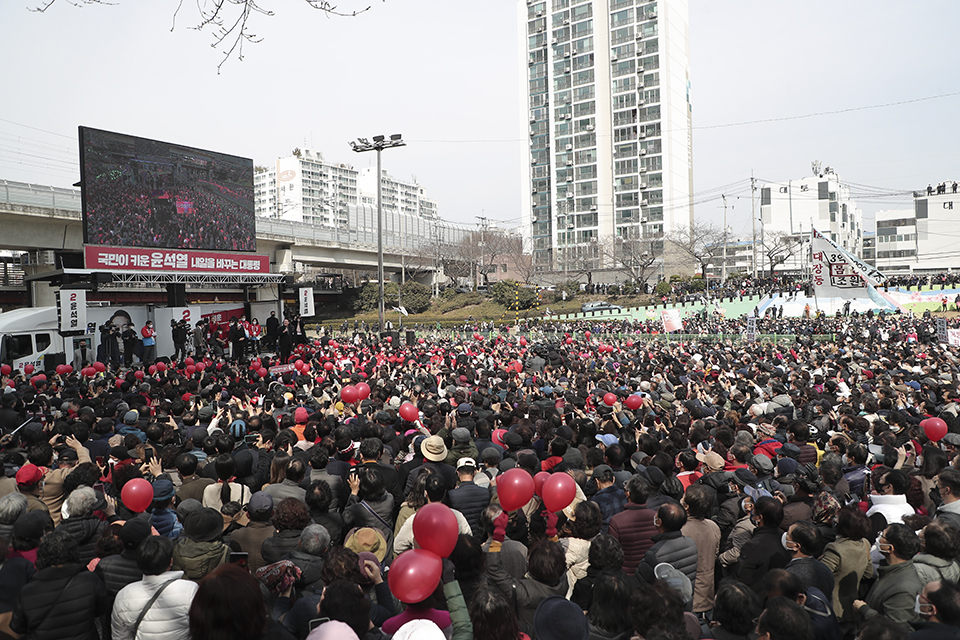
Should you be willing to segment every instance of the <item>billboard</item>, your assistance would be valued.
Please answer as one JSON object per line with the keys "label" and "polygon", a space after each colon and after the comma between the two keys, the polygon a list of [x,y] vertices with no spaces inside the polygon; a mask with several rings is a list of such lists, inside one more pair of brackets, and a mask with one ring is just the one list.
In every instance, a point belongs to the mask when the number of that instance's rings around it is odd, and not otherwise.
{"label": "billboard", "polygon": [[224,251],[256,251],[254,208],[253,163],[250,159],[80,126],[79,130],[84,238],[85,245]]}

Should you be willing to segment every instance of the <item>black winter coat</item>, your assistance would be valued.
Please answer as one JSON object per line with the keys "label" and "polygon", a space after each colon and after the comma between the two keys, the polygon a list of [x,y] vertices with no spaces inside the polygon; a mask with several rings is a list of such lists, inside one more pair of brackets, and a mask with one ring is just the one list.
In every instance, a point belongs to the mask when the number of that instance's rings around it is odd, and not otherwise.
{"label": "black winter coat", "polygon": [[103,581],[108,594],[113,600],[121,589],[130,584],[142,580],[143,575],[136,562],[136,550],[124,550],[121,554],[109,556],[101,559],[94,571]]}
{"label": "black winter coat", "polygon": [[777,528],[764,526],[755,529],[751,538],[745,542],[741,549],[740,559],[737,569],[737,578],[749,586],[759,595],[763,595],[763,579],[769,569],[784,568],[790,560],[790,554],[783,547],[781,543],[781,531]]}
{"label": "black winter coat", "polygon": [[261,553],[264,566],[270,564],[277,562],[282,559],[287,554],[297,549],[302,529],[289,529],[283,531],[277,532],[272,536],[264,540],[261,546]]}
{"label": "black winter coat", "polygon": [[103,583],[100,578],[80,564],[70,564],[62,566],[47,568],[37,572],[32,580],[24,586],[17,601],[10,624],[11,629],[31,640],[100,640],[94,620],[110,611],[110,601]]}
{"label": "black winter coat", "polygon": [[96,545],[106,524],[94,515],[82,517],[74,516],[62,521],[56,529],[66,533],[78,543],[81,564],[87,565],[96,555]]}
{"label": "black winter coat", "polygon": [[486,537],[480,523],[480,514],[490,503],[490,492],[487,488],[479,487],[472,481],[461,482],[459,486],[448,494],[450,506],[461,513],[470,525],[474,536],[482,540]]}

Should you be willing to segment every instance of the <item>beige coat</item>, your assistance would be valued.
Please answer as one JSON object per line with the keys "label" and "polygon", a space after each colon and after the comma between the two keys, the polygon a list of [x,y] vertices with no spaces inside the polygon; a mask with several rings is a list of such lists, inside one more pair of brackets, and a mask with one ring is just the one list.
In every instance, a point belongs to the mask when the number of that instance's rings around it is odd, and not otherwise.
{"label": "beige coat", "polygon": [[873,577],[873,567],[870,557],[870,544],[866,539],[856,541],[840,536],[836,541],[827,545],[820,560],[833,572],[835,580],[833,595],[833,607],[838,620],[842,622],[859,620],[852,604],[858,597],[860,581]]}
{"label": "beige coat", "polygon": [[[55,526],[59,525],[61,518],[61,510],[65,497],[63,493],[63,481],[74,469],[76,465],[71,467],[50,469],[44,476],[42,482],[42,488],[40,498],[47,507]],[[77,465],[91,462],[89,451],[84,447],[79,447],[77,451],[78,459]]]}
{"label": "beige coat", "polygon": [[711,520],[702,520],[690,518],[681,530],[682,534],[694,540],[696,544],[698,558],[696,580],[694,585],[693,604],[693,612],[698,613],[711,610],[715,599],[714,577],[715,565],[719,552],[721,533],[717,524]]}

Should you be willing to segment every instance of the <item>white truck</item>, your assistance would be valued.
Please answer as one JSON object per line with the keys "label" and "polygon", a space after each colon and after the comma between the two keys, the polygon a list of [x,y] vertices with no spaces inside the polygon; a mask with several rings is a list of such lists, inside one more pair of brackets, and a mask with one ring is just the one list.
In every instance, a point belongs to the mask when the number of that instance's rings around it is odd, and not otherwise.
{"label": "white truck", "polygon": [[[86,341],[91,361],[95,359],[101,340],[100,328],[108,323],[117,324],[122,330],[124,325],[132,323],[139,334],[147,320],[152,320],[157,331],[157,356],[170,356],[175,352],[170,325],[172,319],[185,319],[192,327],[202,318],[210,318],[220,323],[228,322],[230,318],[244,315],[244,307],[241,302],[196,304],[183,307],[157,307],[150,305],[99,306],[88,304],[86,329],[83,335],[62,336],[59,331],[58,313],[56,306],[15,309],[0,314],[0,364],[7,364],[21,371],[29,363],[39,371],[43,369],[45,356],[63,353],[65,364],[71,364],[81,342]],[[254,316],[264,325],[271,311],[278,311],[278,302],[252,302],[250,321]]]}

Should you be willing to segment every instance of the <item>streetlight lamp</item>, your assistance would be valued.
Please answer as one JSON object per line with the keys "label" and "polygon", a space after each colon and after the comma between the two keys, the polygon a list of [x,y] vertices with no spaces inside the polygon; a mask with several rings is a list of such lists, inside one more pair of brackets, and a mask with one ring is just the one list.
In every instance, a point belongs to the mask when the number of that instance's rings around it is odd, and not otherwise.
{"label": "streetlight lamp", "polygon": [[379,330],[384,331],[384,316],[385,312],[384,289],[383,244],[383,221],[381,153],[383,149],[405,146],[400,134],[392,134],[388,140],[383,135],[373,136],[373,143],[364,137],[349,143],[353,151],[360,153],[370,151],[376,151],[377,157],[377,211],[378,269],[379,293],[378,298],[378,312]]}

